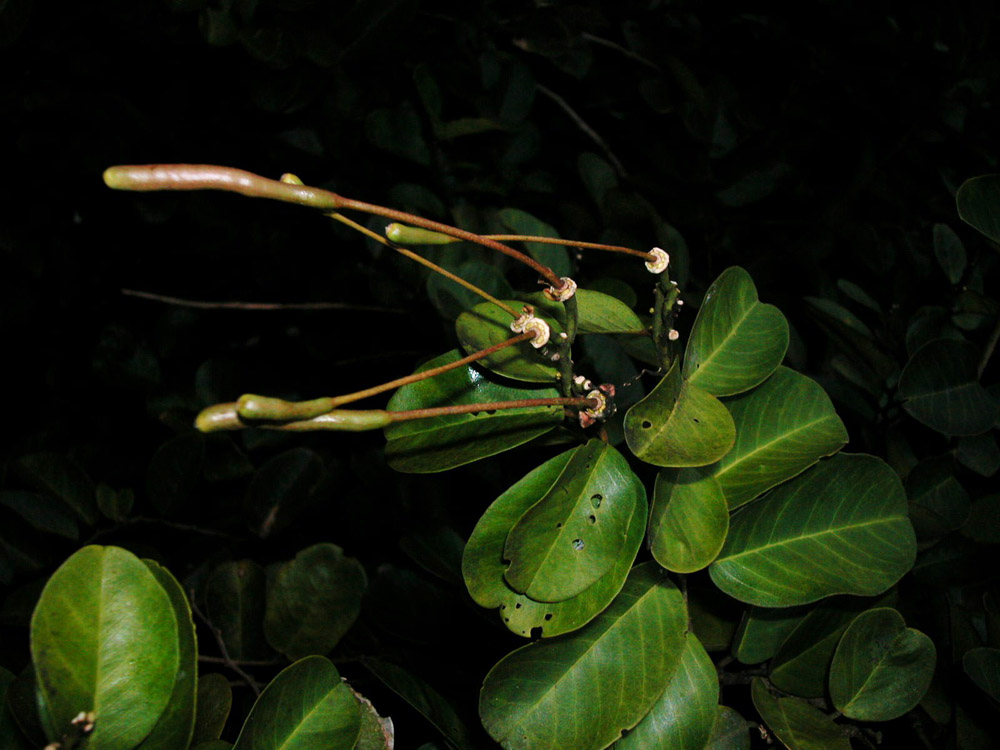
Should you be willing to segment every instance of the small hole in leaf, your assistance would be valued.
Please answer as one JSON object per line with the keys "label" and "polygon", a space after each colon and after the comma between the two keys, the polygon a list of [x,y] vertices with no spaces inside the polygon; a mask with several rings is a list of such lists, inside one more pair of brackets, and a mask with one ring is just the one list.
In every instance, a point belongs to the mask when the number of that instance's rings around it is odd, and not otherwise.
{"label": "small hole in leaf", "polygon": [[515,609],[520,609],[522,606],[522,604],[518,602],[518,603],[515,604]]}
{"label": "small hole in leaf", "polygon": [[696,423],[700,423],[700,420],[697,418],[692,418],[693,422]]}
{"label": "small hole in leaf", "polygon": [[501,604],[499,607],[500,610],[502,610],[506,609],[506,604]]}
{"label": "small hole in leaf", "polygon": [[530,638],[540,638],[542,635],[542,626],[537,626],[532,628],[530,632]]}
{"label": "small hole in leaf", "polygon": [[592,514],[592,515],[589,516],[589,522],[592,524],[596,523],[596,516]]}
{"label": "small hole in leaf", "polygon": [[644,420],[641,424],[642,428],[644,429],[648,429],[652,427],[652,423],[648,420]]}
{"label": "small hole in leaf", "polygon": [[557,523],[556,526],[557,529],[562,527],[563,524],[560,522],[561,523]]}
{"label": "small hole in leaf", "polygon": [[603,500],[603,496],[600,494],[593,494],[590,499],[592,507],[596,509],[599,508]]}
{"label": "small hole in leaf", "polygon": [[578,551],[583,549],[586,546],[583,540],[579,538],[572,540],[572,545],[573,549]]}
{"label": "small hole in leaf", "polygon": [[505,623],[509,623],[510,622],[510,618],[509,617],[505,617],[504,620]]}
{"label": "small hole in leaf", "polygon": [[552,619],[553,615],[552,613],[547,613],[543,616],[545,621],[549,621]]}

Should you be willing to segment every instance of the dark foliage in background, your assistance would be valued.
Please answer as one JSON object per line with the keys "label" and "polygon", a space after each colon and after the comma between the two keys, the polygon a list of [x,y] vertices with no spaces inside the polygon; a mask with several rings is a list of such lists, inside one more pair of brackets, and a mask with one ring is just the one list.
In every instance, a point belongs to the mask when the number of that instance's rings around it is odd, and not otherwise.
{"label": "dark foliage in background", "polygon": [[[162,562],[181,580],[196,582],[221,561],[250,558],[267,567],[316,542],[333,541],[364,564],[371,585],[359,621],[339,647],[343,673],[361,684],[414,747],[438,736],[351,660],[364,654],[388,657],[433,681],[477,733],[475,696],[485,671],[512,646],[505,632],[469,602],[463,585],[430,575],[406,552],[444,532],[465,539],[484,508],[532,459],[518,454],[433,476],[395,475],[384,466],[381,436],[194,435],[189,425],[199,408],[249,391],[301,398],[351,391],[407,373],[430,354],[454,347],[454,334],[427,294],[424,274],[309,211],[218,194],[114,194],[103,186],[100,173],[112,164],[170,162],[227,164],[275,177],[287,171],[336,192],[482,231],[499,226],[498,211],[508,206],[528,211],[569,237],[672,250],[682,288],[694,298],[729,264],[748,268],[766,299],[782,308],[793,326],[792,364],[824,383],[850,431],[849,451],[881,454],[903,475],[922,459],[940,456],[974,499],[990,491],[996,442],[976,466],[953,459],[958,445],[907,417],[893,400],[895,381],[917,342],[951,333],[956,312],[970,341],[987,342],[996,317],[996,251],[955,216],[954,193],[965,178],[997,170],[997,11],[987,3],[943,4],[935,10],[870,2],[818,2],[778,11],[749,10],[737,3],[656,2],[564,3],[259,0],[48,3],[10,0],[0,5],[0,96],[6,188],[0,216],[0,290],[6,371],[2,477],[4,491],[35,490],[30,456],[136,497],[129,519],[53,534],[1,506],[0,582],[4,583],[0,664],[16,673],[28,662],[26,620],[48,574],[85,541],[119,545]],[[938,643],[943,687],[956,696],[975,689],[951,666],[982,633],[984,592],[996,593],[981,564],[991,549],[955,534],[940,543],[899,606]],[[276,521],[253,492],[268,461],[282,454],[300,472]],[[955,718],[923,715],[885,728],[900,747],[930,736],[936,747],[955,746]],[[262,311],[195,308],[124,295],[123,288],[202,302],[339,303],[344,309]],[[968,272],[952,284],[935,259],[933,226],[954,228],[968,252]],[[613,270],[647,300],[649,279],[595,253],[580,266],[581,286]],[[535,283],[530,274],[502,265],[526,289]],[[972,697],[962,710],[979,716],[990,707]],[[913,334],[914,316],[927,307],[925,328]],[[996,381],[995,360],[984,370],[985,383]]]}

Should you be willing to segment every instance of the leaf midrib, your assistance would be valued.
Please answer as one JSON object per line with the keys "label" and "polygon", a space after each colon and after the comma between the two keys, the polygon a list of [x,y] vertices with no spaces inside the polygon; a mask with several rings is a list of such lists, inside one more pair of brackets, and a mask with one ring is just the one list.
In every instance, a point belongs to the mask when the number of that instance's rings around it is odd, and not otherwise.
{"label": "leaf midrib", "polygon": [[871,526],[906,520],[906,516],[887,516],[859,523],[840,526],[784,539],[723,557],[717,560],[720,564],[729,562],[745,556],[760,553],[766,550],[805,540],[812,539]]}

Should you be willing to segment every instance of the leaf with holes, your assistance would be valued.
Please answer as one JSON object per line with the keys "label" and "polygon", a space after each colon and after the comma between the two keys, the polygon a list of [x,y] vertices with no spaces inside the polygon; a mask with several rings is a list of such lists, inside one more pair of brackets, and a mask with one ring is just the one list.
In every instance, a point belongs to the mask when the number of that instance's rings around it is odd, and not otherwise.
{"label": "leaf with holes", "polygon": [[685,638],[685,646],[678,665],[666,683],[663,692],[643,719],[624,737],[615,744],[615,750],[644,750],[651,747],[660,750],[685,750],[704,747],[710,739],[715,721],[720,689],[718,675],[714,664],[701,643],[690,631]]}
{"label": "leaf with holes", "polygon": [[605,574],[624,553],[628,527],[634,513],[640,482],[622,455],[607,443],[595,438],[575,450],[560,475],[542,497],[516,521],[507,536],[503,555],[510,563],[503,577],[514,590],[540,602],[564,601],[582,592]]}
{"label": "leaf with holes", "polygon": [[[494,455],[525,443],[553,429],[563,418],[563,407],[543,406],[445,416],[395,423],[385,429],[387,462],[397,471],[419,473],[443,471]],[[558,397],[560,393],[554,388],[529,388],[512,386],[485,374],[475,366],[465,366],[400,388],[390,400],[387,407],[390,412],[454,405]],[[456,361],[462,355],[453,350],[426,363],[418,372]]]}
{"label": "leaf with holes", "polygon": [[[467,355],[503,342],[517,335],[509,326],[514,320],[508,312],[490,302],[484,302],[460,314],[456,321],[456,333],[461,346]],[[502,376],[526,382],[552,384],[557,380],[558,368],[528,341],[502,349],[478,361],[479,365]],[[542,307],[536,307],[536,314],[549,324],[552,338],[556,338],[563,329],[556,317],[548,315]],[[527,302],[519,300],[502,300],[519,314]]]}
{"label": "leaf with holes", "polygon": [[624,423],[626,442],[634,454],[643,461],[660,467],[680,467],[701,466],[713,463],[723,457],[734,444],[735,430],[732,418],[723,404],[712,395],[683,379],[676,362],[649,395],[628,410]]}
{"label": "leaf with holes", "polygon": [[767,490],[800,473],[823,457],[833,454],[845,444],[848,438],[846,431],[825,391],[814,381],[788,368],[779,367],[769,379],[753,390],[725,401],[735,423],[736,435],[734,446],[714,468],[714,474],[720,483],[731,508],[739,507]]}
{"label": "leaf with holes", "polygon": [[649,545],[654,558],[664,567],[674,572],[689,573],[702,569],[712,562],[721,549],[729,527],[729,511],[726,499],[717,480],[703,469],[661,469],[656,479],[653,504],[649,525]]}
{"label": "leaf with holes", "polygon": [[641,482],[634,482],[635,505],[628,527],[623,550],[609,570],[589,587],[575,597],[556,603],[537,602],[513,590],[503,579],[507,565],[503,554],[505,542],[510,529],[552,486],[563,472],[574,452],[568,450],[536,468],[501,495],[487,510],[477,524],[465,547],[462,562],[462,572],[470,595],[482,607],[499,608],[504,624],[513,632],[525,637],[533,636],[537,628],[542,637],[550,637],[580,628],[592,619],[610,603],[622,588],[644,536],[647,507],[645,491]]}
{"label": "leaf with holes", "polygon": [[756,677],[752,683],[751,691],[753,704],[770,730],[790,750],[851,750],[851,743],[843,729],[835,723],[831,717],[803,700],[793,697],[776,697],[770,694],[762,679]]}
{"label": "leaf with holes", "polygon": [[683,374],[689,382],[716,396],[732,395],[748,390],[765,380],[781,363],[789,342],[788,324],[780,310],[774,306],[760,303],[756,288],[749,274],[741,267],[730,267],[722,273],[708,289],[692,330],[685,352]]}
{"label": "leaf with holes", "polygon": [[781,607],[805,604],[839,593],[873,596],[887,590],[912,567],[916,552],[914,532],[907,516],[906,497],[898,477],[889,466],[875,456],[859,455],[837,455],[774,490],[770,496],[735,515],[723,550],[709,569],[712,579],[721,590],[740,601],[760,606]]}
{"label": "leaf with holes", "polygon": [[620,737],[622,730],[633,728],[652,707],[683,655],[688,616],[681,593],[651,563],[634,568],[624,588],[611,605],[586,627],[562,638],[536,642],[525,646],[504,657],[486,676],[480,696],[480,715],[487,732],[507,750],[601,750]]}
{"label": "leaf with holes", "polygon": [[834,654],[829,676],[829,690],[834,706],[846,716],[863,721],[888,721],[899,717],[916,707],[928,688],[935,669],[936,650],[930,638],[920,631],[906,627],[903,617],[893,608],[876,608],[858,615],[845,631]]}
{"label": "leaf with holes", "polygon": [[356,743],[360,730],[360,708],[351,690],[341,679],[337,670],[329,660],[320,656],[310,656],[287,667],[274,678],[257,699],[234,746],[234,750],[351,750]]}
{"label": "leaf with holes", "polygon": [[31,620],[31,652],[39,686],[43,713],[49,715],[49,741],[54,741],[70,730],[70,724],[80,711],[94,711],[99,718],[87,742],[88,749],[99,750],[136,746],[150,734],[167,707],[176,683],[179,662],[178,623],[169,595],[148,567],[131,553],[116,547],[87,546],[75,553],[54,573],[45,586]]}

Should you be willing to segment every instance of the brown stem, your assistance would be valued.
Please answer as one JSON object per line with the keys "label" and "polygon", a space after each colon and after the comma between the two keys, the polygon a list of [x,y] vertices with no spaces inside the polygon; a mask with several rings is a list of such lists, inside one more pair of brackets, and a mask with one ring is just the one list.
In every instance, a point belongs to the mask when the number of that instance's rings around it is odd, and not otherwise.
{"label": "brown stem", "polygon": [[581,408],[595,408],[600,405],[596,399],[556,397],[558,398],[543,398],[467,404],[394,412],[388,412],[391,416],[393,422],[398,422],[442,416],[523,408],[549,406],[575,406]]}
{"label": "brown stem", "polygon": [[481,235],[487,238],[499,241],[518,241],[557,245],[576,248],[599,250],[631,255],[653,262],[657,257],[650,253],[622,246],[611,245],[600,243],[583,242],[565,239],[539,236],[515,235]]}
{"label": "brown stem", "polygon": [[258,311],[291,310],[346,310],[364,312],[378,312],[408,315],[409,311],[399,308],[388,308],[379,306],[361,305],[356,305],[344,303],[254,303],[233,301],[219,302],[192,300],[128,289],[120,289],[122,295],[160,302],[176,306],[200,309],[228,309]]}

